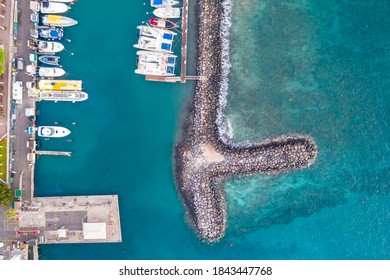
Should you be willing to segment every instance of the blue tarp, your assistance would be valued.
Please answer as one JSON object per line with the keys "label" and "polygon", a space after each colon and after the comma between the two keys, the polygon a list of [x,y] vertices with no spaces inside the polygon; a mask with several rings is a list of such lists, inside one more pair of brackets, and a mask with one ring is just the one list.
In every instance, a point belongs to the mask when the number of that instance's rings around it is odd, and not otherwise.
{"label": "blue tarp", "polygon": [[174,74],[174,67],[172,66],[168,66],[166,70],[167,70],[167,73],[172,74]]}
{"label": "blue tarp", "polygon": [[172,34],[164,33],[163,38],[169,40],[173,40],[173,35]]}
{"label": "blue tarp", "polygon": [[168,57],[168,63],[170,64],[174,64],[175,62],[175,57]]}
{"label": "blue tarp", "polygon": [[164,50],[166,50],[170,51],[171,49],[171,44],[162,43],[161,48]]}
{"label": "blue tarp", "polygon": [[153,0],[153,5],[161,5],[162,4],[162,0]]}

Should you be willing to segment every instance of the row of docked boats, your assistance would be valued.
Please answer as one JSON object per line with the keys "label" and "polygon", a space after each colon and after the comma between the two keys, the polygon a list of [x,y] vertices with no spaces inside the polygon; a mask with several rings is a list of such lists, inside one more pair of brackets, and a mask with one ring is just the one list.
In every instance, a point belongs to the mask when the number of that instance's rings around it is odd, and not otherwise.
{"label": "row of docked boats", "polygon": [[34,76],[38,80],[27,84],[29,91],[29,95],[39,100],[60,101],[67,101],[74,102],[86,100],[88,98],[88,94],[82,91],[82,80],[53,80],[66,74],[65,70],[60,66],[60,56],[57,54],[64,50],[65,46],[58,41],[64,39],[64,28],[79,24],[76,20],[60,15],[70,9],[71,0],[44,0],[40,2],[36,1],[31,1],[30,7],[32,11],[31,19],[35,27],[31,33],[31,38],[27,45],[35,52],[30,55],[30,60],[31,64],[26,67],[27,72]]}
{"label": "row of docked boats", "polygon": [[177,56],[173,54],[173,46],[174,38],[178,34],[171,30],[178,27],[179,25],[169,19],[180,17],[180,8],[171,7],[180,3],[179,1],[173,0],[151,0],[151,6],[156,8],[152,13],[158,18],[151,18],[148,25],[137,26],[138,31],[138,41],[133,47],[140,49],[137,53],[137,68],[135,71],[136,74],[156,76],[174,76]]}

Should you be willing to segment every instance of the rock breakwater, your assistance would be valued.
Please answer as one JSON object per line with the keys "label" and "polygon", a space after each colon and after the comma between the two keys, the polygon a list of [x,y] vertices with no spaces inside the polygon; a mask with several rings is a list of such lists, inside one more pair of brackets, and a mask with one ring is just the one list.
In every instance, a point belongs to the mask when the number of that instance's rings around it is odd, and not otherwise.
{"label": "rock breakwater", "polygon": [[[225,104],[225,97],[227,90],[227,74],[228,70],[226,48],[228,52],[226,25],[226,18],[229,17],[231,3],[227,1],[213,0],[202,0],[198,2],[199,9],[198,22],[198,75],[206,77],[204,81],[198,81],[194,98],[194,106],[188,121],[185,125],[186,131],[182,133],[181,138],[175,149],[175,171],[177,187],[188,211],[189,222],[195,227],[201,238],[208,242],[215,242],[220,240],[224,235],[226,227],[226,204],[222,186],[224,181],[232,177],[252,175],[257,173],[270,174],[275,174],[295,169],[302,169],[314,163],[317,155],[317,146],[311,137],[300,135],[289,135],[267,140],[243,147],[222,139],[220,129],[222,111]],[[221,25],[222,17],[224,24],[223,28]]]}

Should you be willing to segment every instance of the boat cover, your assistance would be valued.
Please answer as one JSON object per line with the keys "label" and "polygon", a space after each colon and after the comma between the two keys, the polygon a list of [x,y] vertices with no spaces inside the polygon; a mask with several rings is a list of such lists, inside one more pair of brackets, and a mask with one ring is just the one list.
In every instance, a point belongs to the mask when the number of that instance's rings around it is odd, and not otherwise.
{"label": "boat cover", "polygon": [[171,49],[171,44],[163,43],[161,45],[161,49],[162,49],[170,51]]}
{"label": "boat cover", "polygon": [[153,5],[162,5],[162,2],[164,1],[160,0],[151,0],[153,1]]}
{"label": "boat cover", "polygon": [[53,24],[60,23],[61,21],[62,16],[54,15],[48,15],[47,20],[48,23]]}
{"label": "boat cover", "polygon": [[169,40],[173,40],[173,35],[168,33],[164,33],[163,38]]}

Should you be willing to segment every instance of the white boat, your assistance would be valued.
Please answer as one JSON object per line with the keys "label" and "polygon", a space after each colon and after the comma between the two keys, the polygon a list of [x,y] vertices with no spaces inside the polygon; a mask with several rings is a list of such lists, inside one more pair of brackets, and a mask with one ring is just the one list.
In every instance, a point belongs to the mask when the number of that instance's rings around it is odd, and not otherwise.
{"label": "white boat", "polygon": [[79,24],[78,23],[77,21],[71,18],[63,16],[50,14],[51,15],[48,15],[42,16],[42,21],[43,25],[55,26],[62,27],[67,27],[75,25]]}
{"label": "white boat", "polygon": [[37,48],[38,52],[43,53],[54,53],[61,52],[63,49],[64,51],[64,46],[62,43],[58,42],[51,42],[39,40],[37,42]]}
{"label": "white boat", "polygon": [[42,2],[40,5],[40,12],[44,14],[58,14],[67,12],[70,8],[70,7],[63,3],[49,2]]}
{"label": "white boat", "polygon": [[168,6],[173,6],[178,4],[181,2],[174,0],[151,0],[151,6],[155,8],[160,8]]}
{"label": "white boat", "polygon": [[180,8],[174,8],[170,6],[169,6],[162,8],[158,8],[153,11],[153,14],[158,17],[163,18],[179,18],[181,13],[180,10]]}
{"label": "white boat", "polygon": [[56,101],[61,101],[76,102],[83,101],[88,99],[88,94],[84,92],[80,91],[42,91],[38,93],[38,99],[42,100],[51,101],[58,102]]}
{"label": "white boat", "polygon": [[49,137],[58,138],[68,136],[71,132],[70,130],[64,127],[56,126],[38,126],[37,129],[38,136],[43,137]]}
{"label": "white boat", "polygon": [[176,33],[172,31],[148,26],[138,26],[137,28],[140,30],[138,38],[138,43],[133,46],[136,48],[151,51],[163,52],[168,53],[172,53],[173,40]]}
{"label": "white boat", "polygon": [[40,67],[38,72],[39,76],[44,77],[58,77],[62,76],[66,73],[62,68],[54,67]]}
{"label": "white boat", "polygon": [[138,57],[137,62],[137,68],[135,71],[136,74],[148,75],[159,76],[174,76],[176,60],[177,56],[172,54],[146,51],[138,51],[137,53]]}

